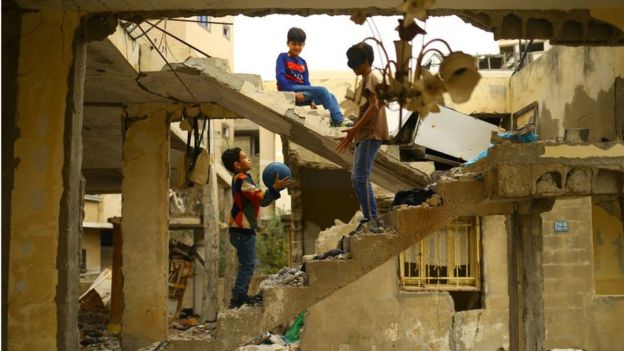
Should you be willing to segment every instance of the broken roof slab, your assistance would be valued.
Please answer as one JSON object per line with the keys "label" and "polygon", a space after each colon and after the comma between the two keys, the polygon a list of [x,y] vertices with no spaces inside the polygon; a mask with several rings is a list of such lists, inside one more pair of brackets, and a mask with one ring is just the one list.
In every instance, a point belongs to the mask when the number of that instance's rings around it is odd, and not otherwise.
{"label": "broken roof slab", "polygon": [[624,144],[620,142],[575,145],[546,142],[540,142],[528,144],[516,144],[507,142],[496,146],[488,150],[488,157],[482,160],[469,170],[475,170],[483,174],[488,198],[495,200],[516,200],[540,198],[552,198],[568,196],[615,195],[624,195]]}
{"label": "broken roof slab", "polygon": [[[487,31],[493,32],[495,39],[541,39],[550,40],[553,44],[572,45],[624,45],[624,6],[620,0],[600,0],[596,1],[582,0],[525,1],[499,0],[464,1],[460,0],[437,0],[429,12],[430,16],[443,16],[456,15],[475,26]],[[356,11],[368,16],[381,15],[400,15],[396,8],[401,1],[373,0],[351,0],[335,1],[325,0],[303,3],[281,0],[268,0],[264,1],[246,0],[216,1],[194,0],[181,2],[170,0],[155,0],[147,2],[118,0],[106,1],[80,0],[69,1],[57,0],[16,0],[17,5],[24,9],[53,10],[78,10],[90,13],[104,13],[135,21],[146,19],[184,17],[199,15],[208,15],[218,17],[229,15],[263,16],[273,14],[289,14],[306,16],[317,14],[340,15],[350,15]]]}
{"label": "broken roof slab", "polygon": [[[346,14],[356,9],[366,10],[371,14],[397,14],[396,7],[403,1],[397,0],[343,0],[339,1],[321,0],[306,3],[283,0],[232,0],[228,1],[210,0],[190,0],[186,1],[164,0],[139,1],[113,0],[104,1],[84,0],[65,1],[61,0],[16,0],[19,6],[26,9],[68,10],[79,10],[89,12],[121,12],[130,11],[134,12],[187,10],[188,11],[208,11],[212,14],[224,15],[229,14],[262,15],[273,13],[286,13],[306,15],[317,13],[334,14]],[[575,9],[608,8],[617,8],[622,6],[621,1],[615,0],[561,0],[551,1],[529,0],[524,1],[506,0],[487,0],[475,1],[453,0],[438,0],[434,5],[433,9],[459,9],[507,10],[548,9],[568,10]]]}
{"label": "broken roof slab", "polygon": [[[184,63],[172,65],[180,81],[172,71],[151,72],[143,73],[137,78],[137,83],[152,94],[180,103],[205,102],[215,102],[231,111],[250,120],[267,129],[303,146],[322,157],[348,170],[352,168],[352,157],[351,153],[336,153],[337,142],[333,139],[341,135],[339,128],[329,128],[328,112],[309,111],[294,108],[294,93],[286,93],[264,92],[251,83],[212,64],[211,59],[191,58]],[[396,191],[428,184],[428,178],[425,174],[380,152],[376,160],[372,178],[373,182],[391,191]]]}

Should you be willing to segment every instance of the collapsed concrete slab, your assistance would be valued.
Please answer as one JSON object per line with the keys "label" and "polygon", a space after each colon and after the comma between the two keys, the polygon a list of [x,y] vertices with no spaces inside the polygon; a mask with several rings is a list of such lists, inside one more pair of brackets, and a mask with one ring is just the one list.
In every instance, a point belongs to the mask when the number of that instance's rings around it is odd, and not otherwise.
{"label": "collapsed concrete slab", "polygon": [[[137,79],[137,83],[145,89],[158,96],[182,103],[215,102],[242,117],[246,118],[271,131],[291,140],[324,158],[350,171],[353,157],[351,153],[338,154],[335,150],[337,143],[335,138],[341,135],[340,128],[329,128],[329,114],[323,110],[295,109],[294,93],[284,92],[279,93],[262,91],[239,75],[226,72],[211,59],[192,58],[181,64],[172,65],[180,80],[170,71],[142,73]],[[398,191],[428,184],[428,176],[422,172],[402,163],[383,152],[379,152],[373,169],[372,182],[391,191]]]}

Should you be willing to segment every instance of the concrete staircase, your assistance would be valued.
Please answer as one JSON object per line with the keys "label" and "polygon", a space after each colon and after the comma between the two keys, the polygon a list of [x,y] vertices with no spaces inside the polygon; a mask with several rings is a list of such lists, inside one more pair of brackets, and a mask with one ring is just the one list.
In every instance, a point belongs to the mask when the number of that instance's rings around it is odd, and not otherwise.
{"label": "concrete staircase", "polygon": [[215,339],[207,341],[172,341],[169,345],[169,350],[218,350],[222,351],[230,350],[247,343],[264,332],[288,321],[302,311],[356,280],[391,259],[423,238],[437,230],[448,222],[459,216],[511,213],[512,208],[509,204],[484,202],[484,187],[482,182],[473,180],[460,180],[440,183],[435,191],[442,197],[442,205],[438,207],[406,207],[397,209],[387,214],[384,219],[393,229],[383,235],[367,235],[347,236],[344,245],[352,257],[346,260],[335,260],[313,261],[306,263],[306,271],[308,275],[308,285],[301,287],[271,287],[264,291],[264,303],[262,307],[233,310],[227,310],[219,314]]}
{"label": "concrete staircase", "polygon": [[[337,144],[336,137],[343,135],[340,128],[329,128],[329,113],[321,107],[317,110],[312,110],[308,107],[300,108],[294,105],[294,93],[286,92],[266,92],[262,90],[260,77],[246,74],[233,74],[226,71],[223,65],[216,59],[192,58],[181,64],[172,64],[176,74],[184,82],[184,86],[172,72],[167,70],[143,73],[136,79],[138,86],[156,96],[185,105],[202,104],[218,104],[236,115],[250,120],[267,129],[284,137],[347,170],[351,169],[353,156],[351,152],[339,154],[335,150]],[[378,152],[371,180],[376,184],[394,192],[428,184],[427,175],[383,152]]]}

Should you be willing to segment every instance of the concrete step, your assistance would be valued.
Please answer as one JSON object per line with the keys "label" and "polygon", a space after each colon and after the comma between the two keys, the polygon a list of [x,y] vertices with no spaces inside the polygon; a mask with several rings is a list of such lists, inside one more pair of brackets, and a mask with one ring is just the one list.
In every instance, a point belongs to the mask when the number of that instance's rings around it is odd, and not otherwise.
{"label": "concrete step", "polygon": [[[229,350],[241,345],[277,325],[288,322],[303,310],[329,296],[339,289],[348,285],[389,260],[395,258],[399,253],[440,228],[458,216],[501,213],[509,213],[513,210],[504,204],[493,206],[489,204],[484,207],[480,205],[485,199],[482,184],[477,181],[456,181],[439,185],[438,191],[443,197],[442,207],[409,207],[399,208],[386,215],[383,219],[394,228],[386,234],[348,236],[345,242],[350,251],[352,259],[313,261],[306,263],[306,271],[308,275],[308,285],[301,287],[286,287],[272,286],[264,291],[264,306],[236,311],[227,311],[219,315],[216,340],[205,343],[203,350]],[[185,347],[175,350],[187,350]]]}

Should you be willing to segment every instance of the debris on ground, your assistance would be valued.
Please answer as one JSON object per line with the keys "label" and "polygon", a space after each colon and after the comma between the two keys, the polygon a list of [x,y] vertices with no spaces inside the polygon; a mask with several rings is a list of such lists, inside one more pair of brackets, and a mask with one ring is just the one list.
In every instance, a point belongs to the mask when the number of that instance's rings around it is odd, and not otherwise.
{"label": "debris on ground", "polygon": [[325,259],[334,260],[341,260],[350,258],[350,254],[348,253],[343,252],[343,250],[339,248],[335,248],[337,249],[332,249],[327,251],[320,255],[317,255],[312,258],[312,260],[327,260]]}
{"label": "debris on ground", "polygon": [[216,329],[216,321],[211,323],[200,324],[193,326],[189,327],[184,330],[178,330],[177,332],[171,331],[170,332],[169,340],[209,340],[215,337]]}
{"label": "debris on ground", "polygon": [[82,351],[120,351],[121,349],[118,337],[110,334],[107,329],[107,325],[109,320],[109,311],[102,300],[96,289],[89,289],[80,299],[80,308],[78,314],[78,324],[81,338],[80,342]]}
{"label": "debris on ground", "polygon": [[160,341],[154,343],[149,346],[142,348],[141,348],[136,351],[158,351],[165,350],[167,349],[168,341]]}
{"label": "debris on ground", "polygon": [[276,274],[271,274],[268,279],[266,279],[260,283],[260,290],[263,290],[265,287],[278,285],[280,286],[299,287],[305,285],[307,281],[307,274],[303,271],[301,269],[284,267]]}
{"label": "debris on ground", "polygon": [[300,339],[300,334],[303,329],[305,312],[301,312],[292,322],[289,327],[285,330],[284,335],[276,334],[274,329],[272,332],[266,332],[256,338],[248,345],[236,349],[236,351],[300,351],[299,341]]}

